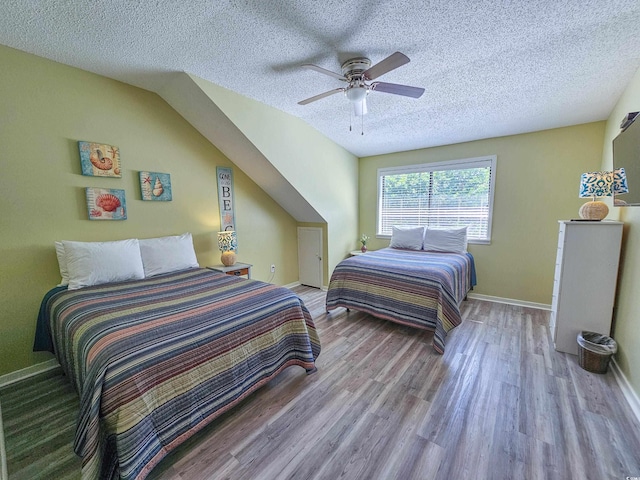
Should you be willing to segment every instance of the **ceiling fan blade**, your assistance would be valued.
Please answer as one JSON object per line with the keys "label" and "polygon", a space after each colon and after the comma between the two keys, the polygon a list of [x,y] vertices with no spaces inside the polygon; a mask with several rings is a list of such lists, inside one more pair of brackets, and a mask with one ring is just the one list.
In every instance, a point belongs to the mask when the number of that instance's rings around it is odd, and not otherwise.
{"label": "ceiling fan blade", "polygon": [[368,80],[372,80],[384,74],[410,62],[410,59],[405,55],[400,52],[396,52],[363,72],[363,76]]}
{"label": "ceiling fan blade", "polygon": [[347,81],[347,79],[342,75],[312,64],[305,64],[301,67],[313,70],[318,72],[338,79],[339,80],[343,81]]}
{"label": "ceiling fan blade", "polygon": [[310,103],[335,94],[339,92],[343,92],[345,90],[342,88],[336,88],[338,89],[331,90],[298,102],[299,105],[305,105]]}
{"label": "ceiling fan blade", "polygon": [[424,88],[415,87],[397,84],[382,82],[376,82],[371,85],[371,88],[375,91],[405,96],[415,98],[421,97],[425,90]]}

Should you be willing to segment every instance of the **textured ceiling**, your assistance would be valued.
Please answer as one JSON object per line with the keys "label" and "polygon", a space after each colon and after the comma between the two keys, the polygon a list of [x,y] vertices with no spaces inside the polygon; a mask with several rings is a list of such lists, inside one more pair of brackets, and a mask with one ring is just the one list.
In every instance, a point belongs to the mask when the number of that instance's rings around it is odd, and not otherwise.
{"label": "textured ceiling", "polygon": [[[359,157],[559,127],[605,119],[640,64],[640,2],[634,0],[510,0],[497,1],[261,0],[83,0],[3,0],[0,4],[0,43],[157,92],[170,72],[185,71],[299,117]],[[354,56],[368,56],[374,64],[396,51],[404,52],[412,61],[376,80],[425,87],[426,93],[418,100],[377,92],[369,94],[369,114],[363,117],[364,135],[360,135],[360,118],[356,120],[350,133],[350,106],[343,95],[335,95],[302,107],[296,102],[343,85],[337,80],[299,66],[308,62],[339,73],[341,62]]]}

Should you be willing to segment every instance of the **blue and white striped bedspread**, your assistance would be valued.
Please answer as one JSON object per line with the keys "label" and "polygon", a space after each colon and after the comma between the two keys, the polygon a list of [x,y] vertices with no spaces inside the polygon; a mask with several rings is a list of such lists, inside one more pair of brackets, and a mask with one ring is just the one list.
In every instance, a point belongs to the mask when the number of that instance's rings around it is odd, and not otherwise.
{"label": "blue and white striped bedspread", "polygon": [[141,480],[166,455],[210,422],[290,365],[299,365],[312,372],[321,347],[311,316],[302,301],[290,290],[254,280],[246,280],[204,269],[194,269],[142,280],[55,292],[46,298],[45,313],[47,324],[41,331],[50,332],[56,356],[80,395],[80,410],[74,449],[83,458],[82,479],[119,477],[128,480]]}
{"label": "blue and white striped bedspread", "polygon": [[475,268],[472,254],[439,253],[386,248],[345,259],[335,269],[332,275],[326,300],[327,310],[343,307],[362,311],[381,318],[422,329],[435,330],[433,342],[434,349],[443,354],[447,333],[461,323],[459,306],[468,292],[475,284]]}

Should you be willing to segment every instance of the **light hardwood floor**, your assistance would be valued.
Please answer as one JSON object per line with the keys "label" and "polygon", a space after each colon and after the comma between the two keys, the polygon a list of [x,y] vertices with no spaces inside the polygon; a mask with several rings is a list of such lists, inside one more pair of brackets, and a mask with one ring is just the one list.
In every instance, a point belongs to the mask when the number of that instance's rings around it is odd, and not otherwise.
{"label": "light hardwood floor", "polygon": [[[475,300],[463,302],[463,324],[450,334],[444,357],[435,353],[431,346],[432,335],[341,308],[327,315],[324,310],[324,291],[299,286],[296,290],[313,314],[323,344],[316,374],[307,376],[302,368],[292,367],[213,423],[161,462],[148,478],[155,479],[421,479],[623,479],[627,476],[640,476],[640,427],[610,373],[602,376],[581,370],[574,356],[556,352],[549,343],[548,312]],[[72,454],[73,420],[78,402],[63,376],[57,375],[1,391],[10,479],[78,478],[79,462]]]}

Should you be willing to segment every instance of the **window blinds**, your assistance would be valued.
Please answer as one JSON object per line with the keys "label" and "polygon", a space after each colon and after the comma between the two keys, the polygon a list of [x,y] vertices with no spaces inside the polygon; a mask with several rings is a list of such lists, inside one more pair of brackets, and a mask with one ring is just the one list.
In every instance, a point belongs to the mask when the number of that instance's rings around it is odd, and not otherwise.
{"label": "window blinds", "polygon": [[399,169],[384,169],[379,172],[379,200],[378,235],[391,235],[392,225],[421,225],[433,228],[452,228],[468,226],[468,239],[489,240],[492,197],[492,169],[493,163],[490,158],[484,161],[462,162],[413,166]]}

